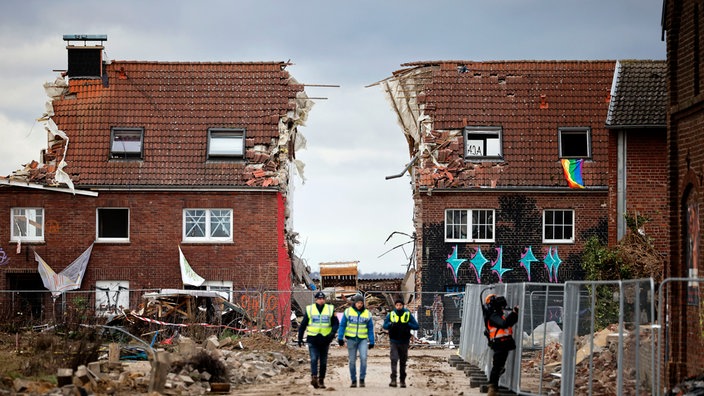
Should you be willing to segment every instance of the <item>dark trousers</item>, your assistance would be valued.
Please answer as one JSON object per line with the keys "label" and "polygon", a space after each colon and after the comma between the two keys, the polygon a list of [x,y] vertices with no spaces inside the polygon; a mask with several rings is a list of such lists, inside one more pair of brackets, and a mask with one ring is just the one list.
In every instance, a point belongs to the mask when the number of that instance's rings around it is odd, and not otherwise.
{"label": "dark trousers", "polygon": [[508,355],[510,351],[503,349],[495,349],[493,353],[492,366],[489,379],[490,384],[492,384],[498,388],[499,379],[504,370],[504,367],[507,360]]}
{"label": "dark trousers", "polygon": [[391,379],[395,380],[397,376],[397,365],[401,366],[400,367],[399,373],[400,375],[400,381],[404,383],[406,376],[406,367],[408,356],[409,344],[400,344],[391,342],[390,345],[391,371]]}
{"label": "dark trousers", "polygon": [[[308,343],[310,357],[311,371],[311,376],[317,376],[321,378],[325,378],[327,365],[328,354],[329,348],[329,344],[327,343],[318,344]],[[319,369],[317,368],[319,363]]]}

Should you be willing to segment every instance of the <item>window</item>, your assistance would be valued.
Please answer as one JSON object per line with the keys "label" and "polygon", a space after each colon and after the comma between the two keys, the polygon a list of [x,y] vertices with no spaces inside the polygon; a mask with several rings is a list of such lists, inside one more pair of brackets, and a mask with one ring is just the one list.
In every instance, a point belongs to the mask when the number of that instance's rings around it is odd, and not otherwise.
{"label": "window", "polygon": [[543,211],[543,243],[569,243],[574,242],[574,210],[552,209]]}
{"label": "window", "polygon": [[113,159],[143,159],[143,128],[117,128],[115,127],[111,129],[111,148],[110,157]]}
{"label": "window", "polygon": [[494,242],[494,210],[488,209],[447,209],[445,212],[445,242]]}
{"label": "window", "polygon": [[12,208],[11,229],[11,240],[24,242],[33,241],[44,242],[44,217],[43,208]]}
{"label": "window", "polygon": [[97,241],[122,242],[129,242],[129,209],[125,208],[97,208]]}
{"label": "window", "polygon": [[218,129],[212,128],[208,130],[208,158],[224,158],[222,159],[232,158],[239,159],[244,158],[244,153],[245,131],[242,129]]}
{"label": "window", "polygon": [[464,133],[465,153],[465,159],[477,159],[498,158],[502,158],[501,127],[465,127]]}
{"label": "window", "polygon": [[215,241],[232,241],[232,209],[185,209],[183,218],[184,230],[183,237],[184,241],[204,242]]}
{"label": "window", "polygon": [[233,300],[232,296],[233,286],[233,281],[208,281],[206,280],[203,286],[205,286],[206,290],[211,291],[217,292],[221,296],[228,301],[232,302]]}
{"label": "window", "polygon": [[559,158],[591,158],[591,151],[590,128],[559,128]]}

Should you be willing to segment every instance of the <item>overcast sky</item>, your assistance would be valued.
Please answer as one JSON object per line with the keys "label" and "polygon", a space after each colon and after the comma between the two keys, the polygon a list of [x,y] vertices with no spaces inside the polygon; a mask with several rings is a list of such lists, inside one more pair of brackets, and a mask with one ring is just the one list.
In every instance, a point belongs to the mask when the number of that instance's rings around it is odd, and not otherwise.
{"label": "overcast sky", "polygon": [[409,240],[401,235],[383,244],[392,231],[412,233],[412,197],[408,176],[385,181],[385,176],[400,173],[409,161],[408,147],[395,115],[378,87],[363,88],[392,74],[402,63],[427,60],[665,59],[665,45],[661,38],[662,0],[479,0],[434,1],[334,0],[304,1],[166,1],[122,0],[117,2],[4,0],[0,4],[0,173],[5,175],[36,158],[46,143],[46,135],[34,121],[43,113],[46,100],[42,83],[56,79],[55,69],[66,69],[65,34],[107,34],[106,55],[111,60],[177,61],[290,61],[294,64],[287,69],[300,83],[340,85],[339,88],[305,88],[310,97],[327,97],[316,102],[305,127],[298,129],[308,140],[308,148],[296,154],[305,164],[306,183],[296,182],[294,194],[294,226],[302,241],[295,251],[315,271],[321,261],[359,261],[361,272],[405,272],[410,249],[397,249],[378,258],[394,246]]}

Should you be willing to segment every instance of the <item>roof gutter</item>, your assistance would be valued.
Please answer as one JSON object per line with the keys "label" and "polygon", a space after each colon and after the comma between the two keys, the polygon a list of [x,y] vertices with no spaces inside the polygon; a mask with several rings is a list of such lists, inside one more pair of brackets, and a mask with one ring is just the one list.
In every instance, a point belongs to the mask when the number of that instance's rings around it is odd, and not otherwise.
{"label": "roof gutter", "polygon": [[52,187],[46,186],[40,184],[25,182],[21,182],[13,180],[5,179],[0,179],[0,185],[5,185],[10,186],[37,189],[51,191],[74,194],[75,195],[80,195],[96,197],[98,196],[98,192],[93,191],[79,190],[73,190],[69,188],[56,187]]}

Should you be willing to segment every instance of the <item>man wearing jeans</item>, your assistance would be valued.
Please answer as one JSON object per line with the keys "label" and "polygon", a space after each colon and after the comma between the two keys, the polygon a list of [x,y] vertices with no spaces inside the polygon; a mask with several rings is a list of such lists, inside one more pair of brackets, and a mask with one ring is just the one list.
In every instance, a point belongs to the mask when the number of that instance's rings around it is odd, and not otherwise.
{"label": "man wearing jeans", "polygon": [[368,349],[374,348],[374,339],[373,320],[370,311],[365,308],[364,303],[364,299],[362,295],[357,294],[352,299],[353,305],[345,310],[339,327],[338,336],[338,345],[343,346],[346,338],[348,351],[349,368],[351,379],[351,387],[356,388],[357,384],[356,358],[358,353],[360,360],[359,387],[365,387],[365,381],[367,365],[367,359]]}
{"label": "man wearing jeans", "polygon": [[[315,388],[326,388],[324,380],[326,375],[328,353],[330,344],[333,340],[339,324],[337,317],[334,312],[334,307],[330,304],[325,304],[325,294],[319,290],[315,295],[315,303],[308,305],[298,331],[298,345],[300,348],[303,344],[303,335],[307,332],[307,341],[309,350],[311,367],[311,385]],[[318,370],[318,363],[320,367]]]}

